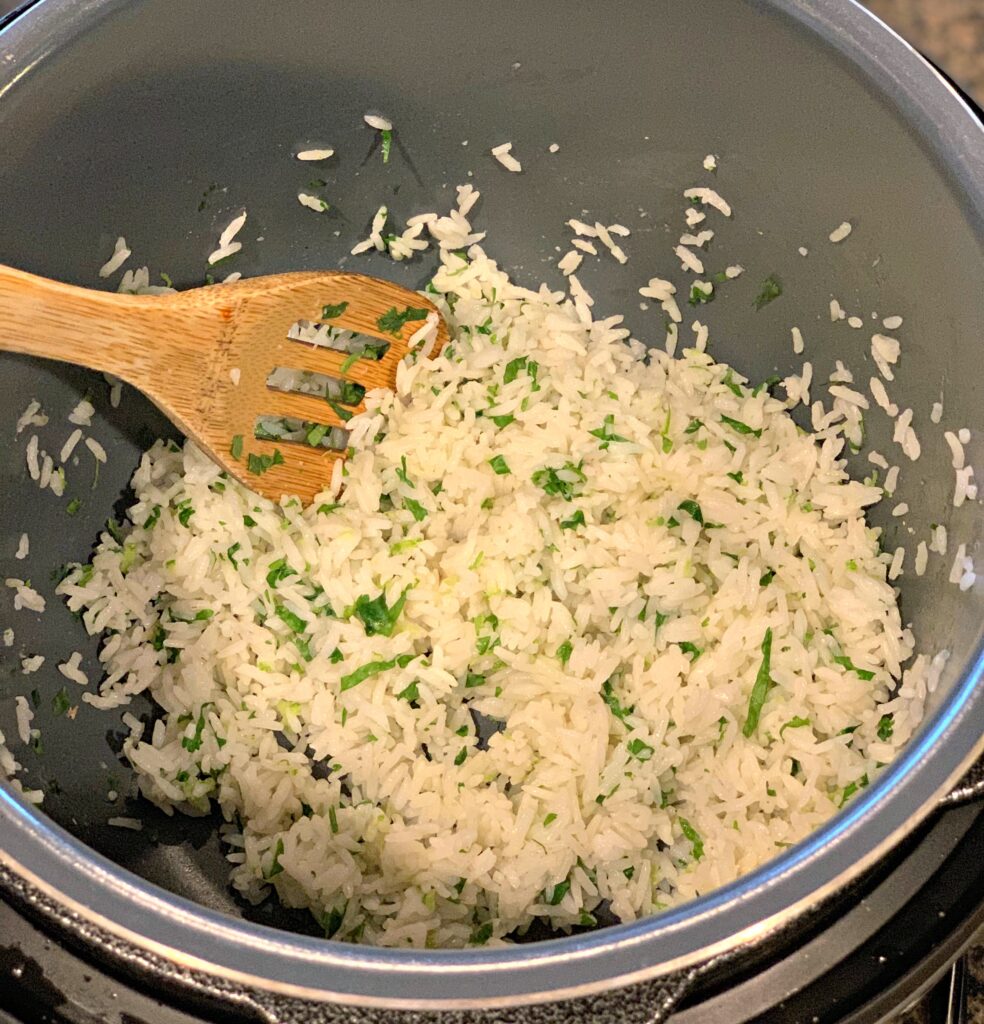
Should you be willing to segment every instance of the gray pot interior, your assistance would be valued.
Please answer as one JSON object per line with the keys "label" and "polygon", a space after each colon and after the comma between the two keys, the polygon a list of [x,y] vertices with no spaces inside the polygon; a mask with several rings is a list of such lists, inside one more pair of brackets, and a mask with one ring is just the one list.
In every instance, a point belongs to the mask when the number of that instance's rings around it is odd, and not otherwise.
{"label": "gray pot interior", "polygon": [[[662,339],[662,316],[639,308],[638,288],[656,274],[684,283],[671,251],[682,220],[682,188],[702,181],[705,153],[720,157],[714,183],[736,211],[714,243],[714,268],[738,261],[747,272],[699,316],[711,326],[711,350],[755,380],[795,369],[789,327],[802,328],[818,379],[842,358],[864,383],[873,372],[866,331],[830,324],[828,302],[835,295],[846,309],[905,317],[894,399],[912,410],[925,454],[913,465],[900,455],[884,416],[869,416],[868,444],[904,466],[897,496],[912,511],[894,519],[887,500],[872,514],[889,547],[928,538],[929,523],[947,524],[952,552],[917,579],[909,562],[901,582],[903,610],[926,651],[952,651],[931,724],[902,764],[821,837],[702,906],[635,926],[504,954],[363,955],[396,965],[401,995],[409,999],[446,998],[429,969],[454,962],[468,966],[456,993],[483,1000],[596,984],[688,957],[830,885],[898,834],[971,759],[982,719],[980,695],[972,695],[984,608],[979,586],[964,594],[946,582],[957,542],[976,550],[982,526],[976,502],[952,509],[953,472],[941,432],[929,424],[930,407],[942,396],[946,428],[970,427],[969,462],[982,456],[980,374],[984,295],[984,140],[968,111],[906,46],[847,1],[627,0],[619,5],[505,2],[474,4],[297,0],[275,7],[251,0],[104,0],[82,4],[45,0],[0,35],[0,261],[53,277],[98,288],[97,269],[122,233],[135,251],[131,264],[169,273],[179,287],[201,283],[217,233],[242,206],[249,210],[244,250],[232,266],[247,275],[306,268],[350,267],[420,286],[431,265],[347,256],[382,201],[399,217],[450,205],[454,185],[472,180],[484,193],[476,215],[490,253],[524,283],[561,285],[555,263],[569,216],[630,225],[630,264],[586,266],[581,276],[603,314],[620,312],[641,340]],[[44,753],[19,752],[29,784],[46,788],[45,814],[83,844],[145,880],[219,913],[296,931],[308,929],[306,918],[268,904],[248,910],[231,898],[212,819],[174,821],[136,802],[107,803],[106,790],[126,791],[119,717],[82,706],[75,721],[50,716],[48,695],[63,684],[54,666],[75,649],[93,669],[98,646],[53,596],[52,569],[86,555],[106,517],[125,506],[123,495],[142,448],[173,430],[147,401],[130,391],[113,411],[102,378],[53,363],[0,356],[0,575],[29,577],[49,600],[45,616],[12,612],[10,591],[0,594],[0,617],[17,631],[14,648],[0,649],[0,729],[14,737],[12,695],[39,689]],[[154,910],[127,912],[126,900],[191,908],[112,867],[106,886],[82,881],[90,855],[41,817],[7,802],[0,811],[14,860],[38,850],[38,871],[130,928],[220,959],[238,949],[244,971],[279,972],[259,952],[275,939],[298,984],[385,998],[395,990],[362,976],[327,943],[267,934],[220,917],[168,932]],[[96,486],[77,468],[63,500],[30,484],[12,426],[30,398],[38,397],[54,421],[85,394],[100,408],[95,433],[111,456]],[[385,167],[361,118],[368,110],[384,111],[397,125],[399,145]],[[333,212],[320,218],[299,207],[294,195],[313,176],[327,177]],[[328,172],[292,160],[295,146],[328,142],[339,154]],[[522,175],[508,175],[488,156],[490,147],[508,139],[523,162]],[[783,281],[783,297],[757,313],[752,302],[764,278],[774,272]],[[137,814],[148,823],[139,836],[106,826],[112,814]],[[45,669],[31,678],[19,675],[20,652],[47,654]],[[855,225],[849,241],[835,247],[826,237],[845,218]],[[511,958],[529,958],[522,973],[481,972]],[[27,563],[12,559],[24,531],[33,538]],[[205,941],[217,920],[236,940]],[[70,497],[84,499],[78,516],[66,515]],[[567,955],[584,961],[573,977]]]}

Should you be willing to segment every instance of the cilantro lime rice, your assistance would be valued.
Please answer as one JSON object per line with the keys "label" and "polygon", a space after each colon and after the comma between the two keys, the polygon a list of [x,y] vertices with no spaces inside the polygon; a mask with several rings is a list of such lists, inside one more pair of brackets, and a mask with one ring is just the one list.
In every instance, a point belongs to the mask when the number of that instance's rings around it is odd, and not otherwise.
{"label": "cilantro lime rice", "polygon": [[456,217],[426,220],[433,237],[446,233],[431,291],[450,325],[451,344],[434,358],[421,351],[400,369],[396,392],[367,393],[367,411],[347,424],[355,450],[340,480],[307,509],[288,497],[274,505],[227,478],[196,447],[158,444],[144,456],[132,482],[136,498],[120,536],[103,535],[91,563],[75,569],[58,588],[92,634],[104,633],[102,690],[83,699],[109,709],[147,690],[162,712],[149,732],[136,723],[125,748],[144,796],[166,810],[198,815],[220,807],[233,887],[250,901],[275,893],[285,905],[309,909],[329,937],[389,946],[461,947],[509,940],[538,920],[557,930],[635,919],[708,892],[771,858],[827,820],[892,758],[920,721],[928,664],[914,652],[886,574],[891,562],[863,515],[883,491],[846,476],[843,431],[857,422],[828,416],[812,434],[798,429],[789,414],[797,390],[750,382],[706,353],[707,329],[680,326],[677,358],[629,339],[618,317],[598,321],[575,277],[572,295],[512,283],[476,243],[456,254],[451,245],[478,242],[459,207]]}

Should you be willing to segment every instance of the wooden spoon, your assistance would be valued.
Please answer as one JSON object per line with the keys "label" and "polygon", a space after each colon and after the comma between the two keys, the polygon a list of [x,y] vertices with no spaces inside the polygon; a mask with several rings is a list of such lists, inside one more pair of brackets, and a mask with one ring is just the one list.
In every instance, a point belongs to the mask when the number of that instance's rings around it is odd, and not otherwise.
{"label": "wooden spoon", "polygon": [[[345,457],[345,421],[361,409],[364,389],[394,387],[397,364],[407,355],[407,339],[436,316],[436,352],[447,340],[447,328],[428,299],[389,282],[362,275],[329,271],[285,273],[158,296],[117,294],[79,288],[0,266],[0,350],[69,362],[118,376],[140,390],[232,476],[270,499],[296,494],[307,505],[328,483],[335,460]],[[302,372],[304,393],[280,391],[291,371]],[[300,423],[300,442],[278,437],[291,422]],[[291,339],[317,337],[337,349]],[[274,426],[272,441],[269,429],[255,432],[260,422]],[[342,450],[323,447],[334,439]]]}

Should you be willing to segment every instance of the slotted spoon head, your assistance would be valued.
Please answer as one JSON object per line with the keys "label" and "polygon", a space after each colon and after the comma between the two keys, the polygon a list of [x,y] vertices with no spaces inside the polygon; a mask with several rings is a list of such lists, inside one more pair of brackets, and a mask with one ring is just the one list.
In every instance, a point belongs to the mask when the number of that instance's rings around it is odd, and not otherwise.
{"label": "slotted spoon head", "polygon": [[329,483],[335,462],[346,457],[348,418],[363,409],[366,390],[395,387],[397,365],[408,353],[407,341],[430,320],[436,330],[434,353],[447,341],[447,328],[432,303],[419,294],[378,278],[338,272],[303,272],[256,278],[171,296],[165,301],[211,325],[213,336],[205,346],[182,346],[200,354],[200,376],[179,372],[155,386],[134,380],[206,451],[234,477],[271,500],[294,494],[307,504]]}

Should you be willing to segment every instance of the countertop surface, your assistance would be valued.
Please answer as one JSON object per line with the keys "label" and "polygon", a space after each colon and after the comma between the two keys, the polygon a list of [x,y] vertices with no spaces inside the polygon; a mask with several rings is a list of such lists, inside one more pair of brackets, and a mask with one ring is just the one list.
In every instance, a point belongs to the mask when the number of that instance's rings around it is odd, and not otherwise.
{"label": "countertop surface", "polygon": [[[946,72],[980,105],[984,107],[984,0],[866,0],[870,9]],[[984,1024],[984,943],[969,951],[969,1009],[968,1024]],[[891,1024],[931,1024],[931,1018],[924,1002],[896,1020]],[[18,5],[20,0],[0,0],[0,14]]]}

